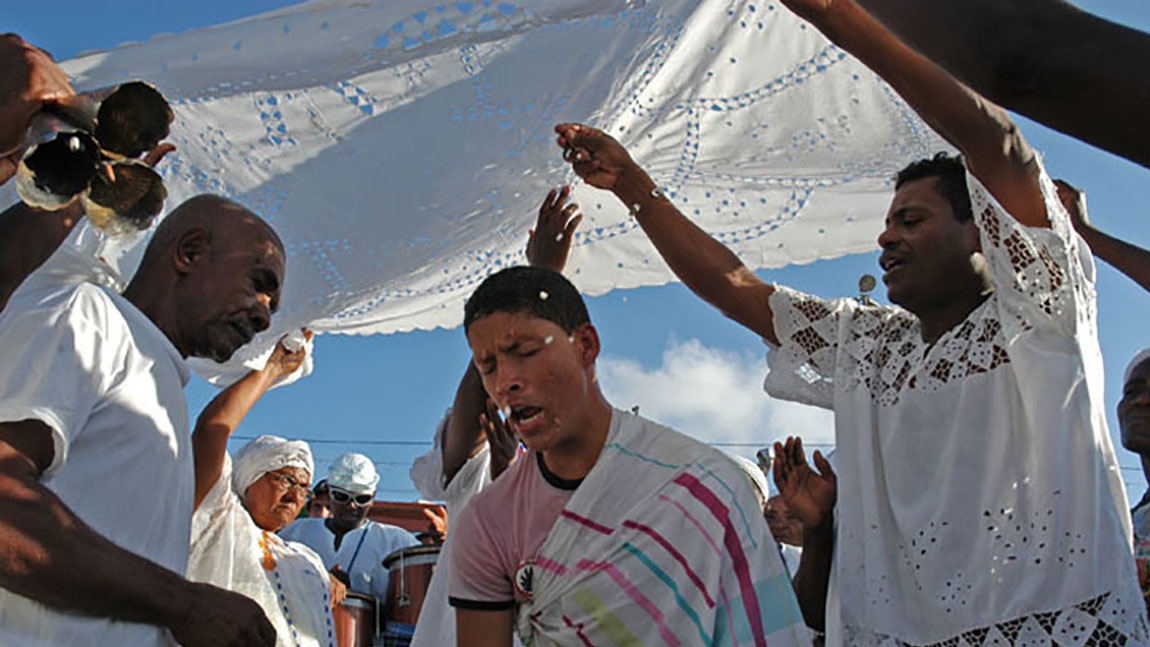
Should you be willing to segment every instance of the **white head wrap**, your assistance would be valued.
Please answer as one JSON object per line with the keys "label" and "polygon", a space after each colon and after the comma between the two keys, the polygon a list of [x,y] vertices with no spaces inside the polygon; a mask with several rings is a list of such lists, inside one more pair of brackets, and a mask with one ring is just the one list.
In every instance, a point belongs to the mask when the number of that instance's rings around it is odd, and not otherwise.
{"label": "white head wrap", "polygon": [[1123,383],[1123,387],[1129,381],[1134,369],[1142,363],[1150,358],[1150,346],[1141,350],[1132,358],[1124,372]]}
{"label": "white head wrap", "polygon": [[357,494],[374,494],[380,479],[373,462],[366,456],[356,453],[347,453],[336,459],[329,468],[327,481],[330,486],[342,489]]}
{"label": "white head wrap", "polygon": [[287,467],[294,467],[307,470],[309,480],[314,472],[314,461],[308,444],[303,441],[290,441],[277,436],[263,435],[244,445],[234,456],[232,485],[236,493],[242,497],[249,487],[266,473]]}
{"label": "white head wrap", "polygon": [[765,474],[756,463],[742,456],[734,455],[732,457],[742,470],[747,474],[757,490],[763,505],[770,498],[771,494],[767,479]]}

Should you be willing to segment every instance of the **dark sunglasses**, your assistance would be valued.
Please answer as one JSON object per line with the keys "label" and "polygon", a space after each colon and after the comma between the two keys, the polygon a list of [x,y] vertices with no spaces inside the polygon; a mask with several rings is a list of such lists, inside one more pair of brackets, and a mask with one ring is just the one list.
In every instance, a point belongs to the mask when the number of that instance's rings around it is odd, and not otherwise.
{"label": "dark sunglasses", "polygon": [[372,502],[374,494],[361,494],[357,495],[342,489],[329,485],[329,490],[330,496],[333,502],[339,504],[346,504],[350,501],[359,506],[363,506]]}

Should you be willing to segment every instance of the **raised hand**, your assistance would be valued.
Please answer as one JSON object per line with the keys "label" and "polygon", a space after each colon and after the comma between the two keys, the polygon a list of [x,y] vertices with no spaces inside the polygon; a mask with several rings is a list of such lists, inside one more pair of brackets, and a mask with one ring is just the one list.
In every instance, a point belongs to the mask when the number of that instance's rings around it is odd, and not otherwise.
{"label": "raised hand", "polygon": [[1054,181],[1059,199],[1067,211],[1074,229],[1080,233],[1091,226],[1088,215],[1085,193],[1064,180],[1058,179]]}
{"label": "raised hand", "polygon": [[[306,358],[308,350],[306,345],[296,350],[289,350],[285,344],[286,334],[277,344],[262,371],[271,379],[272,384],[298,370]],[[314,334],[310,329],[304,329],[304,337],[309,341],[313,338]]]}
{"label": "raised hand", "polygon": [[515,458],[519,442],[513,431],[500,417],[498,409],[492,400],[487,398],[485,411],[479,414],[478,422],[487,440],[491,459],[490,469],[492,479],[497,478],[511,463]]}
{"label": "raised hand", "polygon": [[592,186],[603,189],[613,190],[622,174],[638,169],[629,154],[618,141],[600,130],[585,125],[566,123],[555,126],[558,145],[564,149],[564,160],[572,164],[572,168],[579,177]]}
{"label": "raised hand", "polygon": [[9,33],[0,35],[0,184],[4,183],[15,174],[23,148],[26,132],[33,116],[48,104],[66,101],[75,95],[67,76],[46,52],[25,42],[19,35]]}
{"label": "raised hand", "polygon": [[434,538],[436,542],[442,542],[448,527],[448,521],[445,509],[424,507],[421,511],[428,524],[425,530],[420,534],[420,538],[426,542],[426,537],[430,537]]}
{"label": "raised hand", "polygon": [[817,24],[818,19],[823,16],[838,5],[845,4],[849,1],[854,0],[782,0],[783,4],[794,13],[806,20]]}
{"label": "raised hand", "polygon": [[330,598],[331,608],[334,610],[341,605],[346,598],[347,590],[346,586],[329,573],[330,593]]}
{"label": "raised hand", "polygon": [[813,456],[817,472],[807,463],[801,439],[797,437],[787,437],[785,444],[774,443],[775,456],[772,470],[776,486],[788,508],[799,518],[806,530],[812,530],[820,526],[832,513],[837,497],[837,478],[832,467],[817,449]]}
{"label": "raised hand", "polygon": [[574,232],[583,218],[577,203],[568,202],[572,187],[568,185],[559,190],[551,190],[540,207],[535,228],[530,231],[526,251],[527,260],[531,266],[543,267],[562,272],[566,264],[573,241]]}

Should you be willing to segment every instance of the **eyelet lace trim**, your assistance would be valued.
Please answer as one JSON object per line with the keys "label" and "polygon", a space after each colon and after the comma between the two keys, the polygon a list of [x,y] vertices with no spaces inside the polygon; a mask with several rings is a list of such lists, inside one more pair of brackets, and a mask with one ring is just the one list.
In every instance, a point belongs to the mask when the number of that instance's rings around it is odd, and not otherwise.
{"label": "eyelet lace trim", "polygon": [[965,631],[946,640],[922,645],[914,645],[896,638],[850,625],[844,626],[844,644],[861,647],[1055,647],[1120,647],[1132,642],[1145,643],[1150,633],[1144,616],[1139,616],[1141,600],[1127,602],[1113,591],[1081,603],[1056,611],[1031,614],[992,625]]}

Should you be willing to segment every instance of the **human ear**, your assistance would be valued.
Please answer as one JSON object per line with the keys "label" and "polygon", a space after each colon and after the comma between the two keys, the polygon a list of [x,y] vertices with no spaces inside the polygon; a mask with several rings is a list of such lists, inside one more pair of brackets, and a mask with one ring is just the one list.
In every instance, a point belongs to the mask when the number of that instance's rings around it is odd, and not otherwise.
{"label": "human ear", "polygon": [[589,323],[584,323],[579,326],[572,332],[572,336],[578,346],[583,365],[586,366],[593,366],[601,350],[600,340],[597,331],[593,325]]}
{"label": "human ear", "polygon": [[973,254],[974,252],[982,253],[982,243],[980,231],[973,218],[964,223],[964,235]]}
{"label": "human ear", "polygon": [[173,248],[173,260],[176,270],[179,274],[187,274],[196,263],[201,261],[210,246],[210,235],[202,228],[193,228],[183,233],[177,240]]}

